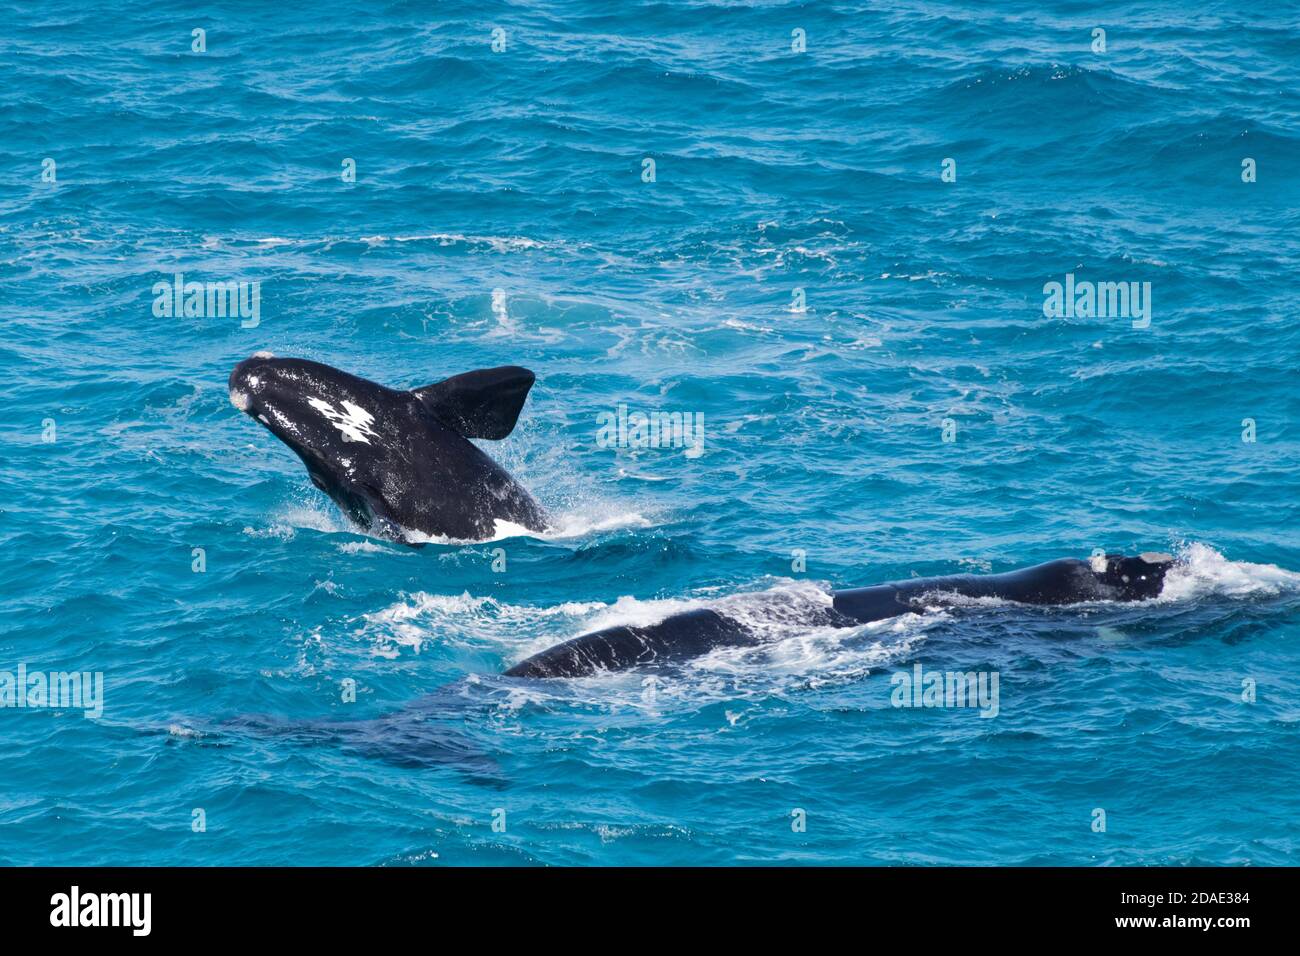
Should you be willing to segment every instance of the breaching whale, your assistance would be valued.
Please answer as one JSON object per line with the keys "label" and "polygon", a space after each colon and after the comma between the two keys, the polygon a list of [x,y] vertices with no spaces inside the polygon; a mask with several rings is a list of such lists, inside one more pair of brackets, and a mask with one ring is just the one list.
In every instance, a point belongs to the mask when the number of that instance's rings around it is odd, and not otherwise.
{"label": "breaching whale", "polygon": [[494,536],[498,521],[507,521],[534,532],[544,531],[548,523],[544,512],[526,490],[468,439],[502,439],[511,433],[536,376],[527,369],[511,366],[471,371],[410,391],[391,389],[317,362],[258,353],[236,365],[228,380],[231,403],[261,423],[301,458],[313,483],[328,494],[353,520],[373,534],[412,544],[421,543],[411,534],[479,541]]}
{"label": "breaching whale", "polygon": [[[1011,572],[988,575],[960,575],[915,579],[867,587],[833,591],[831,605],[809,615],[802,623],[812,626],[849,627],[925,610],[928,596],[956,595],[971,598],[994,598],[1035,605],[1066,605],[1092,601],[1136,601],[1158,596],[1174,559],[1168,554],[1147,552],[1134,557],[1113,554],[1086,560],[1066,558]],[[646,626],[617,626],[582,635],[534,655],[506,670],[505,676],[531,678],[579,677],[599,672],[683,660],[723,646],[753,646],[761,641],[751,628],[717,610],[702,608],[679,613]]]}

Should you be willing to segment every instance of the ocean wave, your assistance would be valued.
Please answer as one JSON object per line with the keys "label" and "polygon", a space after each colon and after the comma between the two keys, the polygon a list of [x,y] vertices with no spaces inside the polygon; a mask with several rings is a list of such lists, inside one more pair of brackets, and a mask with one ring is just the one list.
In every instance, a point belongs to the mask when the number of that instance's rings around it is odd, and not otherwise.
{"label": "ocean wave", "polygon": [[310,237],[265,236],[259,237],[225,237],[206,235],[203,239],[204,248],[213,249],[227,248],[232,249],[246,248],[271,250],[280,248],[327,251],[343,245],[354,244],[369,248],[380,248],[391,245],[400,247],[426,245],[438,248],[449,248],[470,252],[490,252],[502,254],[546,250],[559,250],[570,248],[566,243],[536,239],[526,236],[508,236],[478,235],[453,232],[374,234],[356,236],[334,235]]}

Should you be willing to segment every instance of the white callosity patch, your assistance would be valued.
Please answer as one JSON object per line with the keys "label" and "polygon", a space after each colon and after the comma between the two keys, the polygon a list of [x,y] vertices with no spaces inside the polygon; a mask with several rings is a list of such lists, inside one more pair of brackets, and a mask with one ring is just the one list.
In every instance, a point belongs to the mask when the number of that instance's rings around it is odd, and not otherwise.
{"label": "white callosity patch", "polygon": [[229,391],[229,397],[232,405],[241,411],[248,412],[250,405],[250,401],[248,393],[232,388]]}
{"label": "white callosity patch", "polygon": [[341,401],[342,411],[322,399],[310,398],[309,404],[327,418],[341,433],[345,441],[360,442],[370,445],[370,439],[379,437],[372,429],[375,419],[369,412],[346,400]]}

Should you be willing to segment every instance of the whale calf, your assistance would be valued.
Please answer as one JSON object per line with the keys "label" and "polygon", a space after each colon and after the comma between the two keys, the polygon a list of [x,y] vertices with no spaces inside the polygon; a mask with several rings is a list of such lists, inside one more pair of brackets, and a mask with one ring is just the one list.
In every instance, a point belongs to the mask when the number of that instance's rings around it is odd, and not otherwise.
{"label": "whale calf", "polygon": [[[806,615],[803,625],[849,627],[925,610],[924,599],[930,595],[952,594],[972,598],[994,598],[1035,605],[1066,605],[1092,601],[1136,601],[1158,596],[1174,559],[1168,554],[1150,552],[1131,557],[1115,554],[1084,560],[1066,558],[1002,574],[919,578],[867,587],[833,591],[830,606]],[[702,608],[679,613],[646,626],[617,626],[582,635],[527,658],[505,671],[505,676],[527,678],[581,677],[600,672],[689,659],[723,646],[752,646],[761,642],[751,628],[717,610]]]}
{"label": "whale calf", "polygon": [[510,366],[471,371],[414,390],[394,390],[317,362],[260,352],[237,364],[229,378],[230,402],[262,424],[301,458],[313,483],[328,494],[357,524],[376,535],[410,544],[421,544],[417,535],[479,541],[494,536],[501,520],[538,532],[547,529],[547,516],[526,490],[468,439],[500,440],[512,432],[535,377],[531,370]]}

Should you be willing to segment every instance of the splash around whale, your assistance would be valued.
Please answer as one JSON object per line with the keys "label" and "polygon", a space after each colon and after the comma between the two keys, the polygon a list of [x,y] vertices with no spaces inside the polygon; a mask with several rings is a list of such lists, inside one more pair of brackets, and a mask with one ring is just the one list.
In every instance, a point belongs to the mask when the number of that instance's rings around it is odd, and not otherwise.
{"label": "splash around whale", "polygon": [[[528,492],[469,439],[499,440],[511,434],[536,376],[517,365],[476,370],[408,391],[391,389],[317,362],[258,353],[236,365],[229,378],[230,402],[262,424],[301,458],[312,481],[369,533],[418,546],[420,536],[470,541],[492,538],[502,522],[539,534],[552,524]],[[845,628],[926,610],[925,598],[938,593],[1040,605],[1067,605],[1099,600],[1134,601],[1159,596],[1173,557],[1157,552],[1133,557],[1115,554],[1084,560],[1067,558],[1003,574],[925,578],[832,592],[830,605],[811,612],[804,624]],[[696,657],[719,647],[756,645],[762,640],[749,625],[712,608],[696,608],[645,626],[617,626],[582,635],[531,656],[508,669],[505,676],[532,678],[574,677]]]}
{"label": "splash around whale", "polygon": [[530,370],[513,366],[476,370],[410,390],[395,390],[314,361],[256,353],[236,366],[228,379],[231,404],[262,424],[301,458],[312,482],[338,504],[350,518],[373,535],[418,546],[422,537],[477,541],[493,537],[500,521],[540,534],[551,525],[547,515],[529,493],[469,439],[501,440],[511,434],[535,378]]}
{"label": "splash around whale", "polygon": [[[1135,556],[1111,554],[1086,560],[1066,558],[1002,574],[920,578],[860,588],[833,591],[828,605],[801,609],[801,624],[809,626],[850,627],[911,613],[924,613],[935,598],[946,595],[970,599],[990,598],[1032,605],[1061,606],[1096,601],[1138,601],[1158,597],[1175,559],[1169,554],[1148,552]],[[611,627],[576,637],[532,656],[505,670],[505,676],[527,678],[571,678],[641,666],[671,663],[706,654],[716,648],[756,646],[763,640],[753,627],[720,609],[695,608],[647,625]]]}

